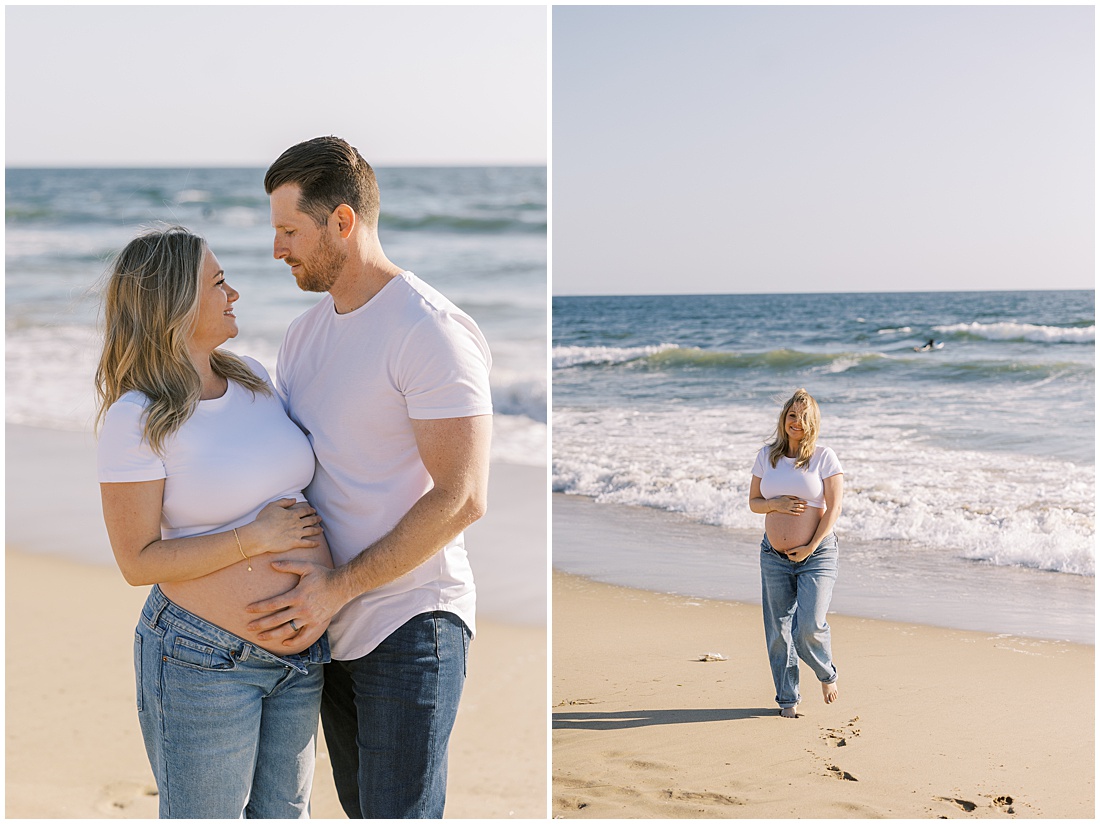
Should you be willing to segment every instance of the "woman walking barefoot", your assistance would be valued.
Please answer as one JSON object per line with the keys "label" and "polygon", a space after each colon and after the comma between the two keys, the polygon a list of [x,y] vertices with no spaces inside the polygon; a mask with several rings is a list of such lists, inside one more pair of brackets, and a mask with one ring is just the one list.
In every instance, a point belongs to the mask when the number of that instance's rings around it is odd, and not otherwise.
{"label": "woman walking barefoot", "polygon": [[766,515],[760,558],[765,637],[778,705],[783,717],[796,718],[799,697],[799,657],[811,667],[821,682],[824,700],[828,704],[838,700],[837,671],[832,659],[830,631],[826,618],[838,570],[838,541],[833,529],[841,512],[843,492],[843,470],[832,448],[816,445],[821,419],[818,405],[805,389],[799,389],[784,405],[777,425],[775,441],[762,447],[756,457],[750,488],[749,505],[752,512]]}

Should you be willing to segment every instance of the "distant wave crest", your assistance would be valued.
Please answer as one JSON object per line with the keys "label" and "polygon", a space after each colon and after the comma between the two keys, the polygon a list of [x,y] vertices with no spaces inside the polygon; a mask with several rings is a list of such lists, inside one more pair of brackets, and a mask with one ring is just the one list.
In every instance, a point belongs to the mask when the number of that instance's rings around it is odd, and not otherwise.
{"label": "distant wave crest", "polygon": [[626,347],[612,347],[600,346],[594,347],[572,346],[555,347],[553,351],[553,368],[560,369],[580,366],[599,365],[612,365],[641,359],[661,352],[679,348],[674,344],[661,344],[656,346]]}
{"label": "distant wave crest", "polygon": [[771,369],[778,371],[809,369],[828,372],[842,372],[852,368],[888,360],[882,353],[809,353],[788,349],[743,353],[678,346],[666,343],[655,346],[629,347],[580,347],[576,346],[556,347],[553,352],[553,365],[555,369],[590,366],[603,366],[624,364],[657,370],[670,369]]}
{"label": "distant wave crest", "polygon": [[986,324],[978,322],[933,326],[934,331],[944,334],[998,341],[1025,341],[1039,343],[1062,343],[1093,344],[1095,340],[1095,326],[1079,327],[1064,327],[1005,322]]}

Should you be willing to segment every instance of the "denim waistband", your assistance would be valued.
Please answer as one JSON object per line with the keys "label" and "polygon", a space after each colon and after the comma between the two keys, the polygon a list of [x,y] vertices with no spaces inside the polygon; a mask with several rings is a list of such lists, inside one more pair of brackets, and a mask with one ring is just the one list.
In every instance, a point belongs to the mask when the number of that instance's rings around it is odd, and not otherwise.
{"label": "denim waistband", "polygon": [[161,625],[170,624],[209,643],[231,652],[237,660],[242,661],[252,658],[281,665],[289,665],[305,673],[307,665],[315,663],[328,663],[331,659],[327,632],[302,652],[278,656],[251,642],[225,630],[211,623],[170,601],[163,593],[158,585],[154,585],[142,609],[141,620],[153,629]]}
{"label": "denim waistband", "polygon": [[[815,552],[823,548],[827,548],[838,547],[838,539],[834,531],[824,537]],[[772,547],[766,533],[762,537],[761,547],[762,551],[770,551],[786,559],[786,555]]]}

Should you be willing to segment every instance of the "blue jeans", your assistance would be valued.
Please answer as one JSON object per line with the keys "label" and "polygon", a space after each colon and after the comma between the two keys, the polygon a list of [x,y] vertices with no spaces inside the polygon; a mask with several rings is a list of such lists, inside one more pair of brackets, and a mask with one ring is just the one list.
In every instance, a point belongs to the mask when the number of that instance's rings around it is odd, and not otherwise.
{"label": "blue jeans", "polygon": [[226,631],[171,603],[155,585],[145,604],[136,629],[134,650],[139,720],[148,755],[159,790],[159,816],[167,818],[307,818],[314,767],[318,717],[323,681],[323,664],[330,659],[327,635],[301,653],[278,657]]}
{"label": "blue jeans", "polygon": [[417,615],[387,637],[378,647],[359,659],[327,663],[321,715],[335,783],[342,808],[349,818],[442,818],[445,804],[448,744],[465,678],[470,632],[459,617],[444,610]]}
{"label": "blue jeans", "polygon": [[808,558],[796,564],[772,548],[765,534],[760,557],[765,637],[778,705],[782,708],[794,707],[800,702],[798,657],[806,662],[814,671],[819,681],[829,684],[837,680],[837,672],[832,660],[829,626],[826,619],[838,568],[838,541],[835,534],[829,534]]}

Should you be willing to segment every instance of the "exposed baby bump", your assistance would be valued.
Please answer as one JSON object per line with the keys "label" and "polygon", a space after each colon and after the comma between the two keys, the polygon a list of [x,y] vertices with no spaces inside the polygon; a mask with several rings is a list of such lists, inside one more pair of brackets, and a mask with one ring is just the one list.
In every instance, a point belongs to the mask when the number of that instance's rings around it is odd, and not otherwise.
{"label": "exposed baby bump", "polygon": [[181,607],[227,631],[277,654],[288,654],[305,650],[323,633],[327,625],[307,627],[296,639],[296,644],[284,646],[276,642],[258,640],[257,633],[248,629],[247,624],[262,616],[244,611],[251,604],[289,591],[297,585],[299,578],[297,574],[276,571],[270,564],[276,560],[302,560],[315,562],[331,568],[332,562],[326,547],[255,555],[247,563],[243,560],[231,566],[192,581],[164,583],[160,586],[166,597]]}
{"label": "exposed baby bump", "polygon": [[773,512],[766,514],[765,528],[768,539],[773,548],[782,551],[806,545],[812,540],[823,515],[823,510],[809,505],[801,514],[795,515]]}

